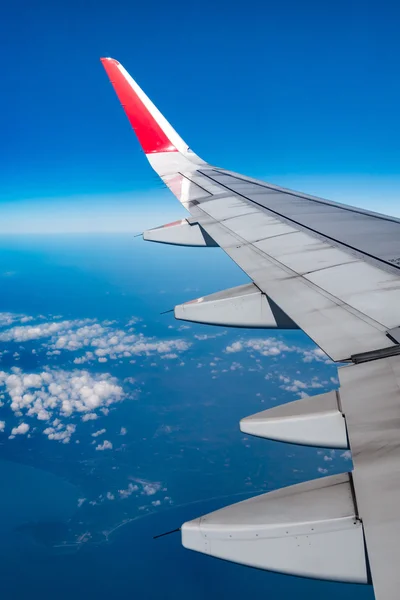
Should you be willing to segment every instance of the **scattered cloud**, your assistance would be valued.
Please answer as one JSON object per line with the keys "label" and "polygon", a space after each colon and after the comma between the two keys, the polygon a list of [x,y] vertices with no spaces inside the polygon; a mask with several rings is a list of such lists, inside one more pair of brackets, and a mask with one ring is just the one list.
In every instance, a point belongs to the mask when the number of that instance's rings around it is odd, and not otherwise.
{"label": "scattered cloud", "polygon": [[[24,373],[21,369],[13,367],[10,372],[0,371],[0,391],[3,387],[6,401],[8,396],[9,406],[17,417],[28,417],[49,423],[44,432],[47,438],[68,443],[76,428],[74,424],[64,425],[62,420],[69,417],[80,416],[83,421],[93,420],[97,418],[96,410],[107,411],[109,406],[124,399],[125,394],[122,387],[118,385],[117,380],[109,374],[100,374],[77,370],[69,371],[46,368],[39,373]],[[24,423],[12,430],[11,435],[26,433],[25,428],[29,428],[28,424]]]}
{"label": "scattered cloud", "polygon": [[296,353],[301,355],[303,362],[322,362],[326,364],[332,364],[331,360],[319,347],[311,348],[306,348],[294,345],[289,345],[282,339],[274,337],[241,339],[234,342],[225,348],[225,353],[236,353],[246,350],[250,352],[258,353],[264,356],[274,357],[286,353]]}
{"label": "scattered cloud", "polygon": [[303,359],[302,357],[303,362],[322,362],[326,364],[332,364],[331,359],[318,347],[311,350],[306,349],[302,349],[301,352],[303,355]]}
{"label": "scattered cloud", "polygon": [[211,339],[215,339],[222,336],[226,335],[228,333],[227,330],[225,330],[223,331],[218,333],[210,334],[196,334],[195,333],[194,338],[200,341],[205,341]]}
{"label": "scattered cloud", "polygon": [[146,480],[135,478],[134,480],[136,484],[140,485],[140,491],[141,495],[150,496],[154,495],[159,491],[162,489],[162,483],[157,481],[153,482]]}
{"label": "scattered cloud", "polygon": [[347,450],[341,454],[340,457],[346,460],[350,460],[352,459],[352,455],[350,450]]}
{"label": "scattered cloud", "polygon": [[69,331],[74,327],[86,325],[91,320],[79,320],[77,321],[66,321],[56,322],[52,321],[39,324],[40,325],[19,326],[15,326],[0,333],[0,341],[5,342],[24,342],[37,339],[51,337],[62,332]]}
{"label": "scattered cloud", "polygon": [[15,325],[0,332],[0,342],[25,342],[48,339],[43,344],[49,356],[57,355],[64,351],[74,352],[85,351],[83,355],[77,356],[74,360],[75,364],[83,364],[89,361],[96,361],[102,363],[123,358],[130,358],[137,355],[151,356],[156,355],[169,359],[177,358],[179,354],[187,350],[192,344],[185,339],[158,339],[144,336],[142,332],[136,333],[132,325],[139,321],[134,318],[130,319],[127,324],[128,329],[116,328],[115,321],[109,321],[97,322],[93,319],[62,320],[58,321],[52,320],[34,324],[22,325],[28,317],[20,315],[15,316],[10,313],[0,313],[0,327]]}
{"label": "scattered cloud", "polygon": [[228,353],[233,353],[241,351],[244,349],[244,346],[242,342],[238,341],[236,341],[231,345],[226,347],[225,350]]}
{"label": "scattered cloud", "polygon": [[281,340],[273,337],[269,337],[265,338],[257,338],[235,342],[226,348],[226,352],[238,352],[245,349],[255,352],[257,352],[263,356],[276,356],[284,352],[292,351],[291,347]]}
{"label": "scattered cloud", "polygon": [[94,437],[97,437],[104,434],[106,431],[106,429],[101,429],[91,434],[93,438]]}
{"label": "scattered cloud", "polygon": [[64,424],[60,422],[54,427],[47,427],[43,432],[50,440],[54,440],[62,442],[62,443],[67,444],[70,442],[72,434],[76,431],[76,424],[68,424],[64,426]]}
{"label": "scattered cloud", "polygon": [[286,391],[293,392],[301,392],[305,390],[314,389],[320,389],[324,387],[317,377],[313,377],[310,381],[307,382],[296,379],[291,380],[290,378],[286,376],[281,375],[277,378],[283,383],[280,386],[280,388]]}
{"label": "scattered cloud", "polygon": [[5,428],[5,421],[0,421],[0,432],[4,432]]}
{"label": "scattered cloud", "polygon": [[111,450],[113,449],[113,445],[110,441],[106,440],[104,440],[103,443],[96,446],[96,450],[98,451]]}
{"label": "scattered cloud", "polygon": [[[138,317],[131,317],[127,324],[128,327],[131,327],[135,325],[141,321],[142,320]],[[116,323],[116,321],[109,321],[111,322],[106,323],[111,325]]]}
{"label": "scattered cloud", "polygon": [[139,490],[139,486],[131,483],[129,483],[128,487],[125,489],[118,490],[121,499],[125,499],[132,495],[135,492]]}
{"label": "scattered cloud", "polygon": [[12,428],[11,435],[15,436],[16,435],[22,435],[26,434],[29,430],[30,428],[29,424],[25,423],[21,423],[19,426]]}
{"label": "scattered cloud", "polygon": [[7,327],[16,323],[26,323],[34,319],[33,317],[21,314],[12,313],[8,312],[2,312],[0,315],[0,328]]}
{"label": "scattered cloud", "polygon": [[161,424],[157,429],[153,437],[156,438],[162,435],[168,435],[175,431],[179,430],[179,427],[166,424]]}
{"label": "scattered cloud", "polygon": [[[226,335],[228,330],[207,334],[195,334],[191,341],[179,338],[162,339],[146,336],[137,329],[138,319],[133,317],[123,326],[116,321],[88,319],[64,319],[59,316],[47,318],[42,315],[36,317],[20,314],[0,313],[0,341],[26,345],[26,350],[31,352],[27,343],[40,340],[40,345],[35,344],[35,351],[40,352],[41,347],[50,357],[57,357],[66,352],[73,353],[71,357],[76,366],[91,362],[96,364],[125,359],[133,363],[136,356],[157,356],[166,360],[176,360],[189,349],[193,340],[203,341]],[[124,399],[126,394],[116,379],[109,374],[90,373],[86,370],[73,369],[69,371],[47,367],[39,373],[26,373],[15,367],[8,372],[0,371],[0,394],[4,388],[6,400],[8,394],[10,407],[18,419],[33,418],[46,424],[44,431],[49,439],[68,444],[76,429],[76,423],[63,422],[79,418],[83,422],[97,419],[100,413],[107,414],[111,405]],[[255,361],[262,364],[264,356],[273,358],[296,352],[304,363],[318,362],[327,364],[331,362],[320,348],[304,347],[290,343],[279,337],[240,338],[225,347],[225,355],[248,352]],[[323,388],[326,382],[314,377],[310,380],[304,380],[298,377],[279,376],[278,383],[283,390],[296,393],[302,398],[310,390]],[[241,362],[236,361],[226,365],[221,373],[244,370]],[[221,358],[215,357],[210,364],[207,359],[196,364],[198,369],[208,364],[213,368]],[[105,440],[96,450],[112,449],[112,443]],[[136,384],[135,378],[129,376],[123,381],[129,384]],[[103,434],[105,430],[100,429],[91,435],[95,438]],[[259,365],[249,370],[262,370],[263,366]],[[190,326],[181,325],[178,330],[183,331]],[[126,435],[126,429],[122,427],[119,435]],[[150,488],[142,487],[142,493],[152,489],[149,482]],[[215,377],[220,372],[214,369],[211,374]],[[268,378],[278,378],[277,374],[273,375],[267,374]],[[336,383],[338,379],[331,377],[330,383]],[[61,421],[54,425],[56,418]],[[19,358],[17,351],[13,357]],[[157,366],[160,361],[151,363]]]}
{"label": "scattered cloud", "polygon": [[230,370],[233,371],[239,370],[243,369],[243,366],[238,362],[233,362],[230,366]]}
{"label": "scattered cloud", "polygon": [[160,489],[161,488],[161,484],[157,482],[151,483],[152,482],[148,482],[144,484],[143,485],[143,494],[149,496],[156,494]]}
{"label": "scattered cloud", "polygon": [[98,415],[94,413],[86,413],[88,414],[84,414],[81,418],[82,421],[84,422],[92,420],[96,420],[98,417]]}

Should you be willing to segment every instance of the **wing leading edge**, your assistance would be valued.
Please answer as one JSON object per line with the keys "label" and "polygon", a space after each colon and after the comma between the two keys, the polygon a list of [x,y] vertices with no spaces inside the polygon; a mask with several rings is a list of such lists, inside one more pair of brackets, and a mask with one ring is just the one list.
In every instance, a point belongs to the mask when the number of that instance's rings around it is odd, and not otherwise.
{"label": "wing leading edge", "polygon": [[103,58],[102,62],[150,164],[191,215],[188,219],[145,232],[144,239],[181,245],[220,246],[247,274],[253,283],[177,306],[175,317],[205,323],[272,328],[300,327],[334,361],[347,364],[339,370],[340,389],[313,402],[298,401],[282,410],[273,409],[242,420],[241,425],[254,435],[309,445],[348,445],[353,453],[354,470],[339,481],[324,477],[321,484],[308,483],[271,493],[218,511],[182,526],[183,544],[192,549],[252,566],[311,577],[368,583],[370,567],[377,600],[395,600],[400,584],[400,573],[394,563],[400,531],[400,446],[397,426],[400,408],[400,220],[282,188],[209,165],[193,153],[122,66],[115,59]]}

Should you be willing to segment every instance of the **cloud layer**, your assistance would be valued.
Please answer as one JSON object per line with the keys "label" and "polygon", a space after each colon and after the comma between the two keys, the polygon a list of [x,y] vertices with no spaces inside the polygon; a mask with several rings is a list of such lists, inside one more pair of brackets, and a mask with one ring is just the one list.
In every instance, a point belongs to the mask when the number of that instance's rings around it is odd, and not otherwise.
{"label": "cloud layer", "polygon": [[[141,355],[149,356],[156,355],[171,359],[178,358],[178,354],[187,350],[192,344],[185,339],[164,339],[160,340],[146,336],[142,333],[137,333],[132,326],[136,321],[131,319],[127,325],[128,329],[116,328],[113,322],[105,321],[99,323],[92,319],[77,319],[75,320],[45,321],[37,324],[23,325],[19,324],[0,332],[0,341],[22,343],[37,340],[47,340],[43,345],[49,350],[48,355],[59,354],[63,351],[74,352],[80,352],[73,362],[80,364],[95,360],[102,362]],[[15,322],[8,313],[3,324],[0,317],[0,327],[9,325]]]}

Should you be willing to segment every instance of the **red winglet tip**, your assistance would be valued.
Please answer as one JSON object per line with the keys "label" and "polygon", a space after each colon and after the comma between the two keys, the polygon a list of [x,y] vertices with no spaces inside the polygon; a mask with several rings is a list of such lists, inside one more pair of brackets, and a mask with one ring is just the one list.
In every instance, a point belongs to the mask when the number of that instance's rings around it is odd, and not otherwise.
{"label": "red winglet tip", "polygon": [[161,152],[176,152],[178,151],[156,119],[151,113],[143,100],[138,94],[130,82],[121,70],[123,68],[118,61],[112,58],[105,57],[100,59],[128,118],[137,136],[145,154],[149,154]]}
{"label": "red winglet tip", "polygon": [[121,64],[115,59],[110,57],[101,57],[100,60],[103,65],[105,65],[105,63],[112,63],[116,65],[117,65]]}

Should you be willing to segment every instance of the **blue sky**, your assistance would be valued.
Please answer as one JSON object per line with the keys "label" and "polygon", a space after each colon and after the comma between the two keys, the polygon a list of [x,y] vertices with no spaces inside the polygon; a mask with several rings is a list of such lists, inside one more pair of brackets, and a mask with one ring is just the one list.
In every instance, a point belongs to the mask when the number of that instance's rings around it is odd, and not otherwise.
{"label": "blue sky", "polygon": [[109,54],[122,62],[192,148],[211,163],[287,186],[398,215],[399,176],[400,86],[397,74],[400,49],[397,27],[400,8],[393,2],[340,1],[330,4],[309,0],[299,3],[293,0],[261,3],[251,0],[235,8],[230,2],[158,2],[134,3],[118,0],[113,3],[71,0],[64,4],[41,0],[33,5],[25,0],[6,4],[2,19],[3,65],[2,70],[3,92],[0,99],[3,139],[0,150],[0,232],[135,231],[181,216],[184,212],[163,188],[145,160],[98,59]]}

